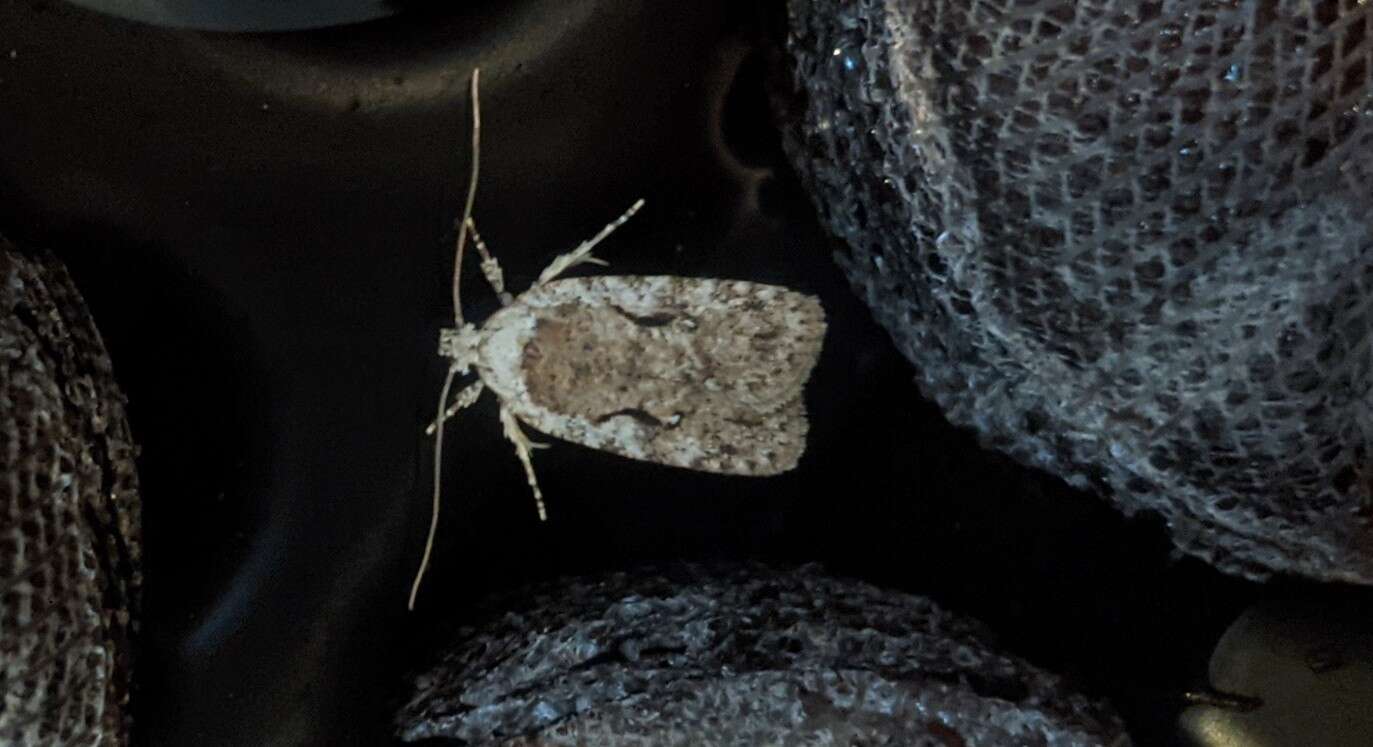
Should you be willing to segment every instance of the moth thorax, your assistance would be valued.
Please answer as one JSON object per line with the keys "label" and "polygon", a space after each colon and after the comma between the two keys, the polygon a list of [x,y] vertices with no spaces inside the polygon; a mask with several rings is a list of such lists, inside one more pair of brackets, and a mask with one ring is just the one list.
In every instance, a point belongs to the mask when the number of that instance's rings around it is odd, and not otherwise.
{"label": "moth thorax", "polygon": [[440,330],[438,352],[441,356],[453,359],[463,371],[467,370],[477,361],[480,336],[478,329],[472,323],[467,323],[458,328],[445,328]]}

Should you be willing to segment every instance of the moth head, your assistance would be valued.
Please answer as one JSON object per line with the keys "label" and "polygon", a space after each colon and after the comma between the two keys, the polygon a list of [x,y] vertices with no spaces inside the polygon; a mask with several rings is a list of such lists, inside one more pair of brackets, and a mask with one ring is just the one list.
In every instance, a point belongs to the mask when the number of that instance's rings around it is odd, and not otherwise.
{"label": "moth head", "polygon": [[467,373],[478,360],[478,348],[480,340],[480,334],[476,326],[470,323],[465,323],[457,328],[445,328],[440,331],[438,351],[441,356],[453,359],[461,373]]}

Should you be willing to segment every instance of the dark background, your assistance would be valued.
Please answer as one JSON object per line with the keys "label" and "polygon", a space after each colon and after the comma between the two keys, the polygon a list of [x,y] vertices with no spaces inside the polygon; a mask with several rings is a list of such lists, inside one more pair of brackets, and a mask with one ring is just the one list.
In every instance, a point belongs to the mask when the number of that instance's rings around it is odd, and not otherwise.
{"label": "dark background", "polygon": [[[0,232],[66,259],[106,338],[142,450],[147,581],[135,721],[140,744],[385,744],[410,671],[424,664],[478,596],[530,580],[685,557],[823,562],[834,571],[926,595],[989,622],[1006,648],[1117,704],[1140,745],[1169,743],[1181,691],[1199,683],[1215,638],[1260,589],[1172,555],[1161,524],[1147,516],[1124,519],[1102,501],[984,450],[917,395],[912,371],[848,289],[808,200],[786,165],[772,118],[786,61],[777,46],[785,20],[779,3],[524,0],[440,10],[423,3],[373,23],[288,33],[208,34],[142,25],[51,2],[0,0]],[[780,283],[821,296],[831,320],[824,355],[807,392],[813,433],[801,468],[777,479],[725,478],[630,461],[561,442],[534,456],[552,519],[541,525],[490,396],[449,427],[444,520],[417,613],[404,612],[428,519],[430,444],[419,431],[432,412],[445,364],[434,355],[436,331],[450,321],[451,240],[468,169],[468,74],[483,67],[484,165],[476,215],[514,290],[522,290],[554,255],[572,247],[643,195],[649,206],[600,250],[615,272],[742,278]],[[482,319],[496,304],[471,263],[463,284],[468,318]]]}

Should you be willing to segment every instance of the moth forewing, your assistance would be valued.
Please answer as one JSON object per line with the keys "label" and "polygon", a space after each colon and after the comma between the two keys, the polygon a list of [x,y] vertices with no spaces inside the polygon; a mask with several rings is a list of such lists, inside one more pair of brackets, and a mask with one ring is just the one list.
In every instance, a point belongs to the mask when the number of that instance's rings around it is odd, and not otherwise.
{"label": "moth forewing", "polygon": [[818,356],[825,326],[822,308],[815,298],[783,288],[753,282],[659,276],[602,276],[553,281],[531,289],[485,322],[477,367],[484,381],[518,419],[541,431],[572,442],[637,459],[703,471],[745,475],[771,475],[793,468],[804,449],[807,426],[801,391]]}

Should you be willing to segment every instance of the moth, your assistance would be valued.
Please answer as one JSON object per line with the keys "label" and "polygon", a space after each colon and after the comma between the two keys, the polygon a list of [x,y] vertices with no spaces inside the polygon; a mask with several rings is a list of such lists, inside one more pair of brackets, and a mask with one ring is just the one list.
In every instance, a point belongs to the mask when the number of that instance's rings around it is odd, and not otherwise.
{"label": "moth", "polygon": [[[486,388],[496,394],[504,433],[522,464],[541,520],[548,516],[531,460],[531,451],[542,446],[525,436],[522,423],[558,438],[630,458],[712,473],[765,476],[794,469],[805,448],[808,425],[801,393],[819,356],[827,323],[818,299],[786,288],[748,281],[658,276],[601,276],[562,278],[564,272],[582,264],[606,264],[590,252],[643,206],[642,198],[593,237],[554,259],[529,289],[515,298],[505,290],[503,272],[477,231],[472,213],[479,170],[480,131],[479,70],[472,77],[472,171],[456,244],[453,283],[455,327],[440,331],[438,353],[450,360],[434,421],[427,430],[435,442],[433,505],[430,532],[410,596],[411,610],[429,560],[439,512],[443,422],[477,401]],[[480,326],[464,321],[458,289],[463,254],[468,235],[480,255],[482,271],[503,306]],[[455,377],[475,371],[477,377],[448,402]]]}

